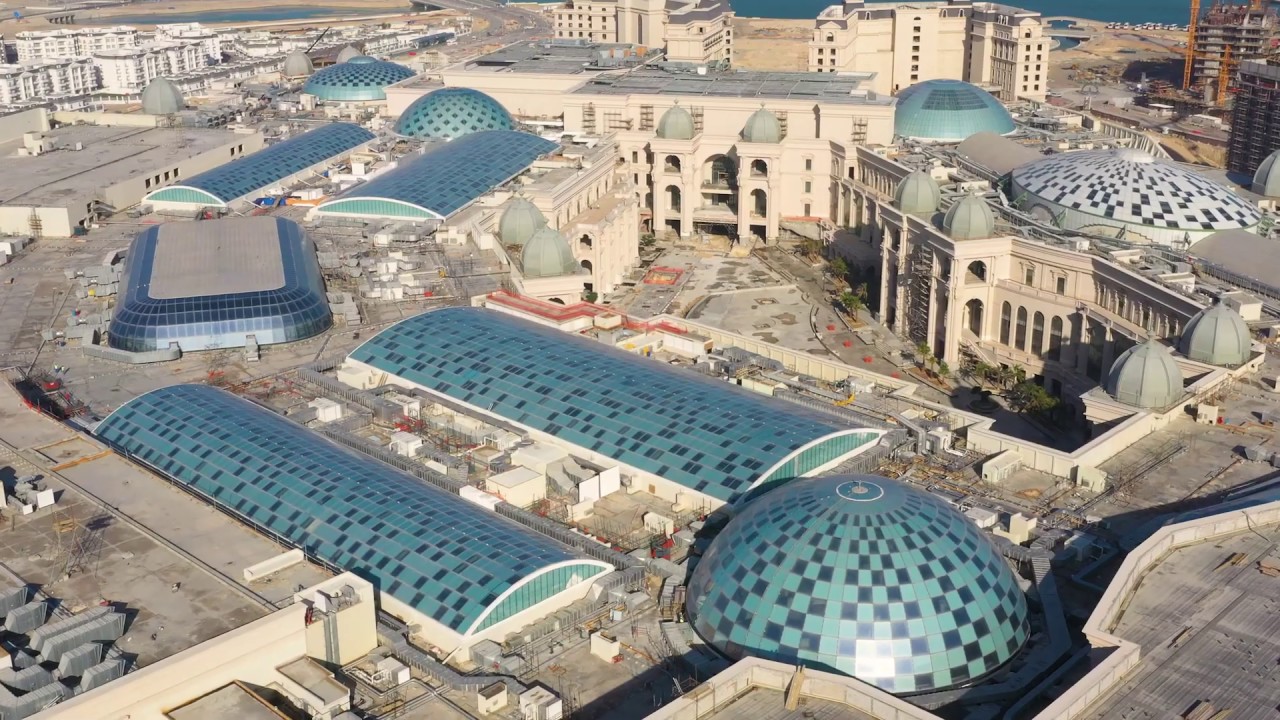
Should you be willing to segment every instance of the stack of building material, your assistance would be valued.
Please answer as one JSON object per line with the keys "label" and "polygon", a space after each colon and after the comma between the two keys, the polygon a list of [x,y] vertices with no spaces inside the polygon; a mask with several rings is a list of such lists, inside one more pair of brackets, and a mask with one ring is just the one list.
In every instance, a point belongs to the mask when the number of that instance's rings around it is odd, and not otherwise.
{"label": "stack of building material", "polygon": [[80,684],[76,691],[77,694],[87,692],[123,676],[126,668],[126,661],[119,656],[105,661],[88,669],[82,674]]}
{"label": "stack of building material", "polygon": [[48,605],[42,601],[34,601],[7,613],[3,629],[16,634],[25,634],[41,627],[47,618],[48,614]]}

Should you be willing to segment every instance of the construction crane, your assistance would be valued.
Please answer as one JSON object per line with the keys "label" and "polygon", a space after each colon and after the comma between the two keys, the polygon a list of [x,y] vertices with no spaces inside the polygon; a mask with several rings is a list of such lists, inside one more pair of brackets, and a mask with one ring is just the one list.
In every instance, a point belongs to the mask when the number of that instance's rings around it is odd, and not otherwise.
{"label": "construction crane", "polygon": [[[320,35],[316,39],[307,49],[303,54],[309,54],[324,38],[332,28],[326,27]],[[1199,0],[1193,0],[1194,2]]]}
{"label": "construction crane", "polygon": [[1184,90],[1190,90],[1192,82],[1194,63],[1196,57],[1195,44],[1200,12],[1200,0],[1190,0],[1190,17],[1188,27],[1188,36],[1185,57],[1184,76],[1182,86]]}
{"label": "construction crane", "polygon": [[1215,100],[1217,106],[1221,107],[1225,106],[1228,90],[1232,67],[1235,63],[1232,59],[1232,45],[1227,45],[1219,65],[1218,83],[1217,94]]}

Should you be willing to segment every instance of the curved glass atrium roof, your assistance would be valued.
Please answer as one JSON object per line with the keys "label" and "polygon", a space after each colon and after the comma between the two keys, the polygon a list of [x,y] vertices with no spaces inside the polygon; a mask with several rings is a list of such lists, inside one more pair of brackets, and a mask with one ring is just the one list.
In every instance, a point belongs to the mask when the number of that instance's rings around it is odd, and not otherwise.
{"label": "curved glass atrium roof", "polygon": [[346,101],[356,102],[386,100],[385,87],[414,76],[413,71],[401,65],[364,56],[322,69],[310,77],[303,88],[303,92],[311,94],[322,100],[339,102]]}
{"label": "curved glass atrium roof", "polygon": [[399,166],[333,200],[317,206],[317,213],[369,217],[443,219],[525,170],[538,158],[558,148],[558,144],[527,133],[503,130],[475,132],[450,142],[435,144],[419,157],[402,159]]}
{"label": "curved glass atrium roof", "polygon": [[990,132],[1002,135],[1013,132],[1016,128],[1011,115],[998,99],[979,87],[959,80],[939,79],[917,83],[898,93],[895,114],[895,135],[905,138],[942,142],[959,142],[978,132]]}
{"label": "curved glass atrium roof", "polygon": [[704,639],[734,659],[752,656],[850,675],[894,694],[912,694],[969,684],[999,668],[1018,652],[1028,638],[1028,606],[1012,571],[990,540],[966,517],[937,497],[902,483],[875,476],[845,475],[798,480],[751,501],[714,540],[690,577],[686,606],[695,628]]}
{"label": "curved glass atrium roof", "polygon": [[558,594],[570,584],[612,570],[607,564],[582,557],[555,542],[469,502],[358,453],[339,446],[296,423],[226,391],[202,385],[180,385],[157,390],[131,400],[109,415],[96,430],[98,437],[253,524],[283,538],[329,564],[362,575],[384,591],[462,636],[475,632]]}
{"label": "curved glass atrium roof", "polygon": [[1219,230],[1256,227],[1261,218],[1260,210],[1237,196],[1229,189],[1197,173],[1136,150],[1124,149],[1058,153],[1015,168],[1012,173],[1013,202],[1031,213],[1041,215],[1067,229],[1093,231],[1121,235],[1131,232],[1149,239],[1166,242],[1205,237]]}
{"label": "curved glass atrium roof", "polygon": [[451,87],[437,90],[419,98],[407,107],[398,118],[394,130],[397,134],[421,138],[454,139],[471,133],[488,130],[513,130],[514,122],[510,114],[498,101],[484,93],[469,88]]}
{"label": "curved glass atrium roof", "polygon": [[294,341],[321,333],[331,326],[332,318],[313,244],[299,225],[281,217],[246,217],[186,223],[166,223],[148,228],[135,237],[126,256],[123,287],[109,326],[108,346],[134,352],[164,349],[176,342],[184,352],[244,346],[249,334],[261,345]]}
{"label": "curved glass atrium roof", "polygon": [[324,163],[375,139],[376,135],[361,126],[349,123],[332,123],[293,137],[245,157],[192,177],[181,183],[156,190],[148,194],[143,202],[174,202],[220,207],[273,185],[308,168]]}
{"label": "curved glass atrium roof", "polygon": [[430,390],[695,490],[723,502],[732,502],[754,487],[798,477],[877,443],[882,431],[850,429],[827,416],[789,403],[770,399],[690,371],[685,371],[573,334],[482,308],[447,308],[421,314],[395,324],[356,349],[350,358]]}

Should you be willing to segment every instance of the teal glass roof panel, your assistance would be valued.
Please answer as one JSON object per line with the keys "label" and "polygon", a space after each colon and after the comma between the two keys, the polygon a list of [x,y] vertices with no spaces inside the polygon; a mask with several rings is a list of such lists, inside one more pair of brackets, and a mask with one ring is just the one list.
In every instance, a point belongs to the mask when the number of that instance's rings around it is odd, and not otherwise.
{"label": "teal glass roof panel", "polygon": [[505,591],[554,564],[592,562],[552,540],[416,478],[332,442],[282,416],[221,389],[200,385],[178,385],[150,392],[126,403],[102,421],[95,432],[102,440],[242,518],[298,546],[311,556],[366,578],[392,596],[459,633],[465,633]]}
{"label": "teal glass roof panel", "polygon": [[401,165],[352,190],[333,202],[363,197],[399,201],[420,207],[443,218],[448,216],[525,170],[538,158],[559,148],[557,143],[527,133],[505,130],[493,130],[472,133],[446,143],[437,144],[418,157],[401,159]]}
{"label": "teal glass roof panel", "polygon": [[959,142],[978,132],[990,132],[1001,135],[1013,132],[1016,128],[1013,118],[1000,101],[988,92],[972,84],[958,80],[938,79],[917,83],[899,93],[895,118],[895,135],[900,137],[943,142]]}
{"label": "teal glass roof panel", "polygon": [[1028,604],[1013,572],[987,535],[956,509],[922,489],[877,476],[839,475],[794,481],[747,504],[710,545],[690,576],[685,606],[701,638],[734,659],[757,657],[852,676],[892,693],[908,695],[968,685],[998,670],[1021,650],[1030,632]]}
{"label": "teal glass roof panel", "polygon": [[452,87],[437,90],[417,99],[402,112],[394,127],[395,133],[418,138],[431,138],[454,139],[471,133],[488,130],[513,130],[514,122],[510,114],[498,101],[484,93],[468,88]]}
{"label": "teal glass roof panel", "polygon": [[734,501],[774,466],[804,446],[836,433],[852,431],[827,416],[784,401],[774,400],[715,379],[666,365],[589,339],[485,308],[440,308],[397,323],[358,347],[349,357],[434,391],[664,478],[724,502]]}
{"label": "teal glass roof panel", "polygon": [[319,71],[310,77],[304,86],[303,92],[314,95],[322,100],[342,102],[347,101],[354,102],[386,100],[385,87],[414,76],[413,71],[399,64],[366,57],[359,57],[350,61],[330,66]]}
{"label": "teal glass roof panel", "polygon": [[230,202],[272,185],[287,177],[350,151],[376,138],[372,132],[358,125],[347,123],[331,123],[272,145],[264,149],[188,179],[182,185],[203,190],[225,202]]}

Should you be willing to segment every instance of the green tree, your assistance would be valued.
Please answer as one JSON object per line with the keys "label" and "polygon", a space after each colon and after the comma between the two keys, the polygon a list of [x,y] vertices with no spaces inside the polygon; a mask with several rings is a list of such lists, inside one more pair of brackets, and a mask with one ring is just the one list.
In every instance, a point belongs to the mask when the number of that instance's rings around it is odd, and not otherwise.
{"label": "green tree", "polygon": [[926,370],[930,369],[935,359],[930,346],[927,342],[922,341],[913,346],[921,367]]}
{"label": "green tree", "polygon": [[1043,416],[1053,410],[1059,403],[1058,399],[1049,394],[1043,387],[1033,382],[1024,380],[1014,385],[1006,397],[1011,407],[1018,413]]}
{"label": "green tree", "polygon": [[847,282],[847,278],[849,271],[849,267],[846,261],[842,258],[837,256],[832,259],[829,264],[830,270],[836,281],[842,283]]}
{"label": "green tree", "polygon": [[948,377],[951,373],[951,369],[949,366],[949,364],[944,361],[939,361],[937,364],[937,370],[939,375],[943,377]]}
{"label": "green tree", "polygon": [[819,255],[823,247],[821,241],[807,238],[800,241],[799,248],[802,254],[808,257],[812,258]]}
{"label": "green tree", "polygon": [[845,309],[846,313],[856,320],[859,311],[863,305],[861,299],[851,291],[845,291],[840,295],[839,300],[841,304]]}

